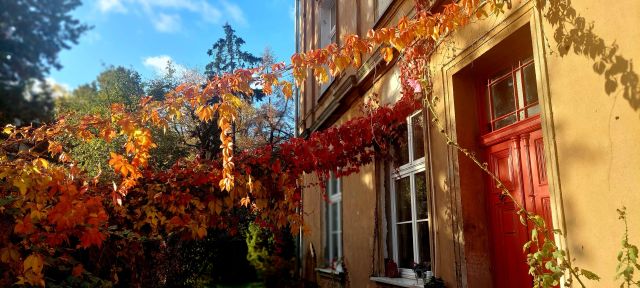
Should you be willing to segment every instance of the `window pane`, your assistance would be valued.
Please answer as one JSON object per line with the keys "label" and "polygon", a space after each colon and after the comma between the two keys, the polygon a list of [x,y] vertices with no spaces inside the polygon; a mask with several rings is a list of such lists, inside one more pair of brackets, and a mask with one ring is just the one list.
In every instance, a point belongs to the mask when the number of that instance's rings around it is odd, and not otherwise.
{"label": "window pane", "polygon": [[411,200],[410,179],[409,177],[405,177],[395,181],[396,189],[396,204],[397,218],[397,222],[409,221],[412,220],[411,211]]}
{"label": "window pane", "polygon": [[490,86],[491,92],[492,101],[493,109],[493,119],[498,118],[505,115],[515,111],[516,105],[514,96],[513,77],[508,77]]}
{"label": "window pane", "polygon": [[384,13],[388,7],[392,0],[377,0],[377,17],[381,17]]}
{"label": "window pane", "polygon": [[335,4],[335,0],[329,0],[330,4],[329,3],[330,7],[329,9],[330,11],[330,27],[335,33],[336,20],[337,8]]}
{"label": "window pane", "polygon": [[531,64],[523,68],[524,84],[526,99],[527,104],[537,103],[538,101],[537,89],[535,73],[534,65]]}
{"label": "window pane", "polygon": [[414,261],[413,252],[413,245],[412,226],[411,222],[406,224],[397,224],[398,242],[398,263],[399,267],[404,268],[411,268]]}
{"label": "window pane", "polygon": [[431,263],[430,254],[430,246],[428,220],[423,222],[417,222],[418,232],[419,259],[420,263],[425,263],[423,262]]}
{"label": "window pane", "polygon": [[338,183],[337,179],[333,176],[331,176],[330,181],[330,195],[334,195],[338,193]]}
{"label": "window pane", "polygon": [[409,161],[408,139],[408,134],[407,136],[408,130],[406,124],[402,124],[404,125],[400,128],[400,131],[402,131],[402,135],[400,135],[399,139],[399,143],[396,143],[394,148],[396,160],[397,161],[396,166],[401,166],[408,163]]}
{"label": "window pane", "polygon": [[535,115],[539,114],[540,112],[540,108],[539,104],[537,104],[527,109],[527,114],[529,117]]}
{"label": "window pane", "polygon": [[330,260],[334,261],[338,259],[339,257],[337,244],[340,239],[340,234],[338,233],[332,233],[331,241],[330,246],[331,244],[331,251]]}
{"label": "window pane", "polygon": [[514,123],[516,122],[516,114],[514,114],[502,119],[495,122],[495,129],[493,130],[496,130]]}
{"label": "window pane", "polygon": [[424,126],[423,118],[423,114],[419,113],[411,118],[412,131],[413,135],[413,161],[424,157],[424,145],[423,124]]}
{"label": "window pane", "polygon": [[417,220],[429,218],[428,217],[427,189],[425,171],[415,174],[415,180],[416,208]]}
{"label": "window pane", "polygon": [[338,203],[334,203],[330,204],[330,214],[331,222],[330,231],[332,232],[338,230],[338,221],[339,214],[338,216],[339,201]]}

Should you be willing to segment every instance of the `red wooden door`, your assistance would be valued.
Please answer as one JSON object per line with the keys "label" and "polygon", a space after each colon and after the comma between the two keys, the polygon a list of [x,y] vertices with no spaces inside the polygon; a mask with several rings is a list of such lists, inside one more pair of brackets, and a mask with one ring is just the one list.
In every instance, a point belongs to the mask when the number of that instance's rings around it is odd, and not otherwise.
{"label": "red wooden door", "polygon": [[544,145],[541,130],[538,129],[528,134],[521,135],[521,146],[523,147],[522,162],[527,164],[524,171],[529,172],[523,174],[524,185],[527,197],[527,201],[525,204],[526,209],[535,213],[543,217],[548,227],[552,227],[552,222],[550,197],[548,188],[546,168],[546,161],[544,153]]}
{"label": "red wooden door", "polygon": [[[548,227],[552,225],[551,219],[550,200],[547,182],[543,140],[538,119],[522,125],[514,125],[509,133],[503,130],[501,140],[492,139],[493,144],[486,145],[485,154],[490,170],[499,177],[516,201],[526,209],[544,217]],[[532,278],[528,273],[528,267],[526,263],[526,253],[522,253],[522,247],[529,238],[529,229],[520,223],[514,203],[507,197],[500,197],[501,191],[497,189],[494,182],[488,179],[487,198],[492,244],[494,280],[495,287],[532,287]]]}
{"label": "red wooden door", "polygon": [[[522,245],[528,240],[527,228],[520,223],[514,203],[507,197],[501,197],[501,192],[489,178],[488,185],[488,208],[492,242],[494,283],[496,287],[531,287],[532,279],[528,275],[527,271],[526,258],[522,252]],[[519,154],[519,140],[515,138],[487,147],[486,151],[490,171],[494,173],[499,177],[516,201],[522,205],[525,199],[524,190],[522,186],[521,158]]]}

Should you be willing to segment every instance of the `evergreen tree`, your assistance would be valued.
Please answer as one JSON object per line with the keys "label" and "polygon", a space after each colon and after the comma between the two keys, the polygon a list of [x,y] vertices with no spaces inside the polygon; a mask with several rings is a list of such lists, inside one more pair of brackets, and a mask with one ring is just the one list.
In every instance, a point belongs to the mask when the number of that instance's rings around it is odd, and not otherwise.
{"label": "evergreen tree", "polygon": [[69,49],[72,44],[76,44],[80,36],[90,28],[86,25],[82,24],[76,19],[72,17],[70,13],[81,4],[81,0],[0,0],[0,125],[9,123],[22,124],[49,120],[52,110],[52,98],[47,88],[39,89],[40,93],[31,97],[25,97],[34,84],[33,79],[39,79],[41,83],[45,83],[43,79],[51,67],[58,69],[62,67],[57,58],[59,52],[64,49]]}

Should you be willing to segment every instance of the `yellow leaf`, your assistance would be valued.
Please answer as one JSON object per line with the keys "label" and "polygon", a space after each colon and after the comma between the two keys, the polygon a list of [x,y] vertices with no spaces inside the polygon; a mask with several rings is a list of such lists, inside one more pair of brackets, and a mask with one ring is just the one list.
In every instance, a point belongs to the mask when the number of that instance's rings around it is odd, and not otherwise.
{"label": "yellow leaf", "polygon": [[249,205],[251,201],[249,197],[247,196],[248,197],[243,197],[240,201],[241,206],[248,207],[248,205]]}
{"label": "yellow leaf", "polygon": [[37,274],[41,273],[44,264],[43,261],[42,257],[39,255],[34,253],[34,254],[29,255],[24,261],[23,267],[23,271],[26,272],[30,270]]}
{"label": "yellow leaf", "polygon": [[19,189],[21,195],[25,195],[28,187],[29,185],[21,178],[15,178],[12,185]]}
{"label": "yellow leaf", "polygon": [[293,93],[292,85],[291,83],[287,81],[283,81],[282,86],[282,91],[286,99],[290,99],[292,97]]}
{"label": "yellow leaf", "polygon": [[224,102],[230,103],[237,108],[242,106],[243,103],[241,99],[230,93],[226,93],[223,97]]}
{"label": "yellow leaf", "polygon": [[18,261],[20,256],[18,251],[16,250],[11,247],[6,247],[2,249],[0,249],[0,261],[4,263],[8,263],[14,261]]}
{"label": "yellow leaf", "polygon": [[12,134],[15,129],[15,126],[14,126],[10,124],[4,127],[3,132],[4,134],[8,134],[8,135]]}
{"label": "yellow leaf", "polygon": [[384,60],[385,60],[387,64],[391,62],[392,61],[394,56],[393,53],[393,49],[390,47],[385,47],[387,48],[383,48],[383,54]]}
{"label": "yellow leaf", "polygon": [[353,61],[353,65],[357,68],[359,68],[360,67],[362,62],[361,55],[359,52],[357,52],[354,54]]}

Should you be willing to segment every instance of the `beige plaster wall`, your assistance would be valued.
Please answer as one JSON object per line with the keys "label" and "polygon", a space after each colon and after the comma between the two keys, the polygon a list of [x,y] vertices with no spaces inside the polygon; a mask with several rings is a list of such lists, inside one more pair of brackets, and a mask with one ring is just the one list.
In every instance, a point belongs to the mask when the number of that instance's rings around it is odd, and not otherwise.
{"label": "beige plaster wall", "polygon": [[[631,226],[631,239],[640,244],[640,194],[637,190],[640,183],[640,102],[640,94],[626,93],[618,72],[629,71],[632,59],[640,59],[640,31],[632,27],[640,26],[640,2],[629,0],[613,2],[583,0],[570,2],[577,15],[584,17],[586,26],[593,25],[592,35],[603,39],[607,47],[615,42],[619,47],[614,58],[617,62],[613,70],[617,85],[615,91],[606,91],[607,77],[595,72],[593,66],[600,57],[586,56],[572,46],[566,55],[561,55],[554,35],[555,29],[549,22],[550,18],[540,15],[530,1],[513,1],[513,8],[497,20],[483,21],[474,24],[453,35],[452,42],[457,49],[442,52],[432,62],[436,75],[433,88],[437,96],[453,92],[450,72],[463,67],[456,67],[456,61],[462,63],[483,53],[491,43],[483,44],[484,39],[493,37],[493,41],[499,41],[499,34],[507,34],[518,27],[503,24],[507,22],[531,22],[533,45],[538,74],[539,92],[544,110],[542,115],[547,159],[547,171],[551,178],[550,188],[555,204],[553,214],[555,225],[566,233],[566,238],[559,240],[576,259],[575,265],[593,270],[603,278],[599,283],[592,283],[591,287],[612,287],[623,228],[615,210],[624,205],[628,207]],[[449,223],[453,220],[451,231],[447,228],[439,230],[447,236],[438,235],[439,240],[452,242],[453,251],[449,251],[444,242],[440,242],[438,252],[461,260],[458,278],[449,265],[439,265],[438,274],[453,284],[457,278],[470,287],[481,287],[469,278],[471,273],[468,242],[478,240],[461,237],[469,230],[460,220],[466,212],[457,192],[463,180],[454,178],[460,173],[459,154],[449,153],[437,132],[432,134],[432,158],[438,222]],[[455,131],[455,122],[465,115],[457,115],[458,110],[449,106],[466,104],[449,102],[445,99],[438,108],[439,116],[447,121],[449,131]],[[578,45],[588,51],[598,51],[591,45]],[[626,77],[638,79],[637,72],[630,72]],[[550,5],[568,1],[545,1]],[[636,81],[635,87],[626,88],[640,90]],[[579,37],[589,31],[581,30]]]}
{"label": "beige plaster wall", "polygon": [[[613,287],[617,252],[620,248],[623,227],[617,216],[616,209],[624,206],[628,207],[631,238],[636,244],[640,244],[640,144],[640,88],[637,83],[634,88],[637,94],[632,98],[626,98],[619,76],[617,88],[610,94],[605,90],[606,78],[593,70],[595,60],[575,53],[572,47],[566,56],[561,56],[556,43],[553,39],[554,28],[543,18],[543,32],[550,40],[550,49],[545,47],[549,88],[550,109],[553,117],[550,127],[555,135],[559,181],[562,198],[567,245],[576,265],[593,270],[603,279],[592,287]],[[621,57],[629,61],[640,61],[640,30],[634,27],[640,27],[640,2],[633,0],[617,1],[573,1],[572,6],[579,15],[583,16],[587,24],[593,23],[593,35],[602,38],[607,46],[615,42],[619,47],[615,58]],[[620,60],[620,71],[628,70],[624,66]],[[628,76],[638,78],[637,70]],[[586,49],[594,49],[592,45],[585,45]]]}

